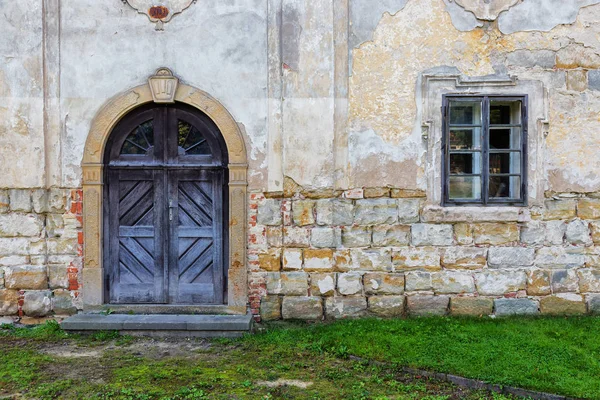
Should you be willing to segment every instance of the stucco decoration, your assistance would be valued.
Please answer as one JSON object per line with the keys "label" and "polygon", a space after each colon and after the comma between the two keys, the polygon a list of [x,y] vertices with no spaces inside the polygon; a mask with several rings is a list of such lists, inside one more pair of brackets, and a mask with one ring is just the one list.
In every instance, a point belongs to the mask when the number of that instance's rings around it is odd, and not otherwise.
{"label": "stucco decoration", "polygon": [[156,71],[155,75],[151,76],[148,80],[150,88],[152,92],[153,99],[155,103],[175,103],[175,95],[179,81],[177,77],[173,76],[172,71],[167,68],[161,68]]}
{"label": "stucco decoration", "polygon": [[[121,118],[135,108],[154,101],[150,85],[146,83],[116,96],[104,105],[93,119],[86,143],[82,162],[84,199],[83,208],[85,246],[84,253],[83,284],[85,288],[83,301],[85,310],[91,311],[105,308],[103,279],[105,275],[102,263],[102,215],[103,155],[106,143],[114,127]],[[247,305],[246,232],[247,208],[246,204],[247,182],[247,156],[245,143],[239,125],[223,105],[207,93],[197,88],[180,83],[175,90],[174,101],[187,104],[203,112],[216,124],[224,139],[227,147],[229,163],[229,234],[228,303],[222,306],[206,306],[203,312],[213,313],[230,313],[245,314]]]}
{"label": "stucco decoration", "polygon": [[466,10],[472,12],[478,19],[491,21],[496,20],[501,12],[506,11],[522,0],[453,0],[455,2]]}
{"label": "stucco decoration", "polygon": [[182,12],[198,0],[122,0],[123,4],[128,4],[141,14],[145,14],[150,20],[152,22],[156,23],[156,30],[164,30],[164,24],[170,21],[173,16]]}

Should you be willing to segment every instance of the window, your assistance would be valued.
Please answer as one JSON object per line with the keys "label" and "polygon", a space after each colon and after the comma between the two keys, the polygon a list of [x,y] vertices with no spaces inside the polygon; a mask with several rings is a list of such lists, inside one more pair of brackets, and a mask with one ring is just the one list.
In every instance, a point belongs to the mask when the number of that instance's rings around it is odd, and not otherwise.
{"label": "window", "polygon": [[524,205],[526,197],[527,144],[527,96],[471,96],[445,95],[443,99],[443,130],[442,147],[443,177],[442,181],[443,205],[479,204],[484,205]]}

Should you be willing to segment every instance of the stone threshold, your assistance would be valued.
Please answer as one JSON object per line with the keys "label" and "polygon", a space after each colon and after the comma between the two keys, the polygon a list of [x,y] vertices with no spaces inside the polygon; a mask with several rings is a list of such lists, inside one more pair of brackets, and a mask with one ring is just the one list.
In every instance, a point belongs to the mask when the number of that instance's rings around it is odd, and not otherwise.
{"label": "stone threshold", "polygon": [[86,314],[100,313],[121,314],[172,314],[187,315],[191,314],[224,315],[246,315],[247,312],[246,307],[236,307],[225,305],[194,305],[154,304],[105,304],[100,306],[88,306],[83,309]]}
{"label": "stone threshold", "polygon": [[98,314],[77,314],[62,321],[61,326],[65,331],[81,333],[91,333],[97,331],[117,331],[122,334],[138,336],[181,337],[238,337],[244,334],[252,332],[253,318],[251,314],[241,315],[181,315],[165,314],[143,315],[113,314],[108,315]]}
{"label": "stone threshold", "polygon": [[[407,367],[398,367],[399,370],[405,373],[435,379],[441,381],[452,383],[458,386],[476,390],[486,390],[505,395],[511,395],[534,400],[576,400],[574,398],[542,392],[519,388],[515,387],[496,384],[491,384],[480,380],[468,378],[450,374],[433,372],[424,370]],[[361,357],[350,355],[349,358],[361,362],[380,366],[391,367],[390,363],[376,361],[365,359]]]}

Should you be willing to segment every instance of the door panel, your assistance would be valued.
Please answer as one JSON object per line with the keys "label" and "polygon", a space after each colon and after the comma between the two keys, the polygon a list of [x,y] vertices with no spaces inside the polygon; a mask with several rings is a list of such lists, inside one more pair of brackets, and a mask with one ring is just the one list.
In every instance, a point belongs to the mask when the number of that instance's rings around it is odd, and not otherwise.
{"label": "door panel", "polygon": [[219,304],[223,302],[223,297],[222,192],[223,170],[179,170],[168,172],[170,231],[170,302],[183,304]]}
{"label": "door panel", "polygon": [[108,175],[109,193],[109,263],[108,268],[112,272],[110,278],[110,303],[160,303],[166,301],[165,290],[163,227],[164,223],[164,172],[157,170],[136,171],[128,170],[111,170]]}

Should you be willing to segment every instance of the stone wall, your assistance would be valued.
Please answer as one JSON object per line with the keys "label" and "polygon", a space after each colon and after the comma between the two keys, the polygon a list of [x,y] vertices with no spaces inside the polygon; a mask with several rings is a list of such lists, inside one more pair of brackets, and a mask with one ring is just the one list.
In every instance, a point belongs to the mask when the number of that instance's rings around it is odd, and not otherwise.
{"label": "stone wall", "polygon": [[343,191],[305,191],[297,187],[295,191],[251,194],[249,254],[252,310],[266,320],[283,318],[317,320],[372,315],[388,317],[404,315],[446,315],[581,314],[600,311],[600,245],[600,199],[594,195],[555,195],[546,199],[544,207],[505,208],[505,212],[490,213],[484,208],[470,207],[454,214],[432,213],[422,192],[388,188],[368,188]]}
{"label": "stone wall", "polygon": [[80,285],[79,272],[81,268],[83,235],[81,229],[82,194],[80,190],[60,189],[12,189],[0,191],[0,316],[17,316],[23,319],[65,315],[72,314],[81,308],[79,295]]}

